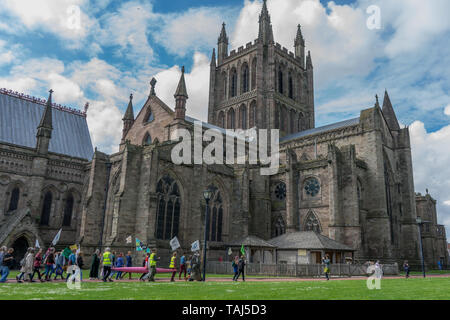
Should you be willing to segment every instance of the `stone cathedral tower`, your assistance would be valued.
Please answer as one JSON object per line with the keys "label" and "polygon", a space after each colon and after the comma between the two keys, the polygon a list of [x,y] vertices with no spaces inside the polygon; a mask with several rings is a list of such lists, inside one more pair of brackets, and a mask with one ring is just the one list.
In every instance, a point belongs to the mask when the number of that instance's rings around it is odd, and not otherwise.
{"label": "stone cathedral tower", "polygon": [[280,137],[300,131],[306,130],[314,127],[313,67],[310,53],[305,56],[305,43],[299,24],[294,42],[295,53],[289,51],[274,41],[273,31],[270,16],[267,9],[266,1],[264,0],[262,10],[259,17],[259,33],[257,39],[228,53],[228,39],[224,23],[218,41],[217,61],[215,51],[213,50],[210,68],[210,83],[208,115],[208,122],[224,128],[235,129],[245,129],[254,127],[272,129],[280,129]]}

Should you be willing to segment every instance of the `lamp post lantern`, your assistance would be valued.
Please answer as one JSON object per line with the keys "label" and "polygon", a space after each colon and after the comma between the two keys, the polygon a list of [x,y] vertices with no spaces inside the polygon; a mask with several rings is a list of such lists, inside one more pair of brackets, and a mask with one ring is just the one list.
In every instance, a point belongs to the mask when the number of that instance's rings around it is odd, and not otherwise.
{"label": "lamp post lantern", "polygon": [[425,273],[424,258],[423,247],[421,231],[421,226],[423,223],[422,219],[419,216],[418,218],[417,216],[416,221],[418,225],[419,233],[420,247],[421,257],[422,271],[424,279],[426,277]]}
{"label": "lamp post lantern", "polygon": [[202,281],[205,281],[206,273],[206,259],[207,243],[208,229],[208,225],[209,201],[212,195],[212,191],[208,187],[203,193],[204,198],[206,202],[205,217],[205,228],[204,237],[203,258],[203,272]]}

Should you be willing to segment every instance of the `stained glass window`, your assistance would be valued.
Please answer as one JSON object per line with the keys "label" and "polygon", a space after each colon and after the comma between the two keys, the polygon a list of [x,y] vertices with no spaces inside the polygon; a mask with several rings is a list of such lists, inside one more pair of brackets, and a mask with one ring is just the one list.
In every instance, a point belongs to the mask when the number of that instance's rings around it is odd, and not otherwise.
{"label": "stained glass window", "polygon": [[181,199],[179,189],[177,183],[168,175],[166,175],[159,180],[156,191],[159,199],[158,203],[156,225],[156,238],[158,239],[169,240],[178,235],[181,203]]}
{"label": "stained glass window", "polygon": [[320,190],[320,186],[319,181],[315,178],[308,178],[310,179],[306,180],[304,189],[305,189],[307,195],[311,196],[312,197],[316,196],[319,192]]}
{"label": "stained glass window", "polygon": [[285,183],[281,182],[275,187],[275,189],[274,193],[276,198],[279,200],[284,200],[286,196],[286,187]]}

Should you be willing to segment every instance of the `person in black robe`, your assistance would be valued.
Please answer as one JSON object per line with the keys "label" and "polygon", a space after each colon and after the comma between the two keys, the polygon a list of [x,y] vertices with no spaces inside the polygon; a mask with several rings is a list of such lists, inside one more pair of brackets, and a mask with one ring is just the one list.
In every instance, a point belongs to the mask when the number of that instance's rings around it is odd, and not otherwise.
{"label": "person in black robe", "polygon": [[99,279],[99,271],[100,261],[99,254],[100,252],[98,248],[93,255],[92,258],[90,271],[89,278],[92,279]]}

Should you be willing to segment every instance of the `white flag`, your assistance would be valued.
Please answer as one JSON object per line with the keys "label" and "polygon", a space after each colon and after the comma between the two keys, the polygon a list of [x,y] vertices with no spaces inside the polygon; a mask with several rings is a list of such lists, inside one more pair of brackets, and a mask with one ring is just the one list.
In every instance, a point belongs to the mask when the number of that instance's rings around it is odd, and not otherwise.
{"label": "white flag", "polygon": [[229,247],[228,252],[229,257],[231,254],[232,256],[232,251],[231,247]]}
{"label": "white flag", "polygon": [[170,244],[172,248],[172,251],[174,251],[178,248],[180,247],[179,241],[178,240],[176,236],[171,240],[170,239]]}
{"label": "white flag", "polygon": [[40,245],[38,239],[36,239],[35,244],[35,248],[40,248]]}
{"label": "white flag", "polygon": [[132,243],[132,237],[130,234],[130,236],[126,238],[126,243]]}
{"label": "white flag", "polygon": [[60,237],[62,229],[60,229],[54,238],[52,242],[52,244],[53,246],[57,244],[60,239]]}
{"label": "white flag", "polygon": [[195,252],[196,251],[200,251],[200,244],[199,240],[197,240],[193,242],[191,246],[191,251]]}

